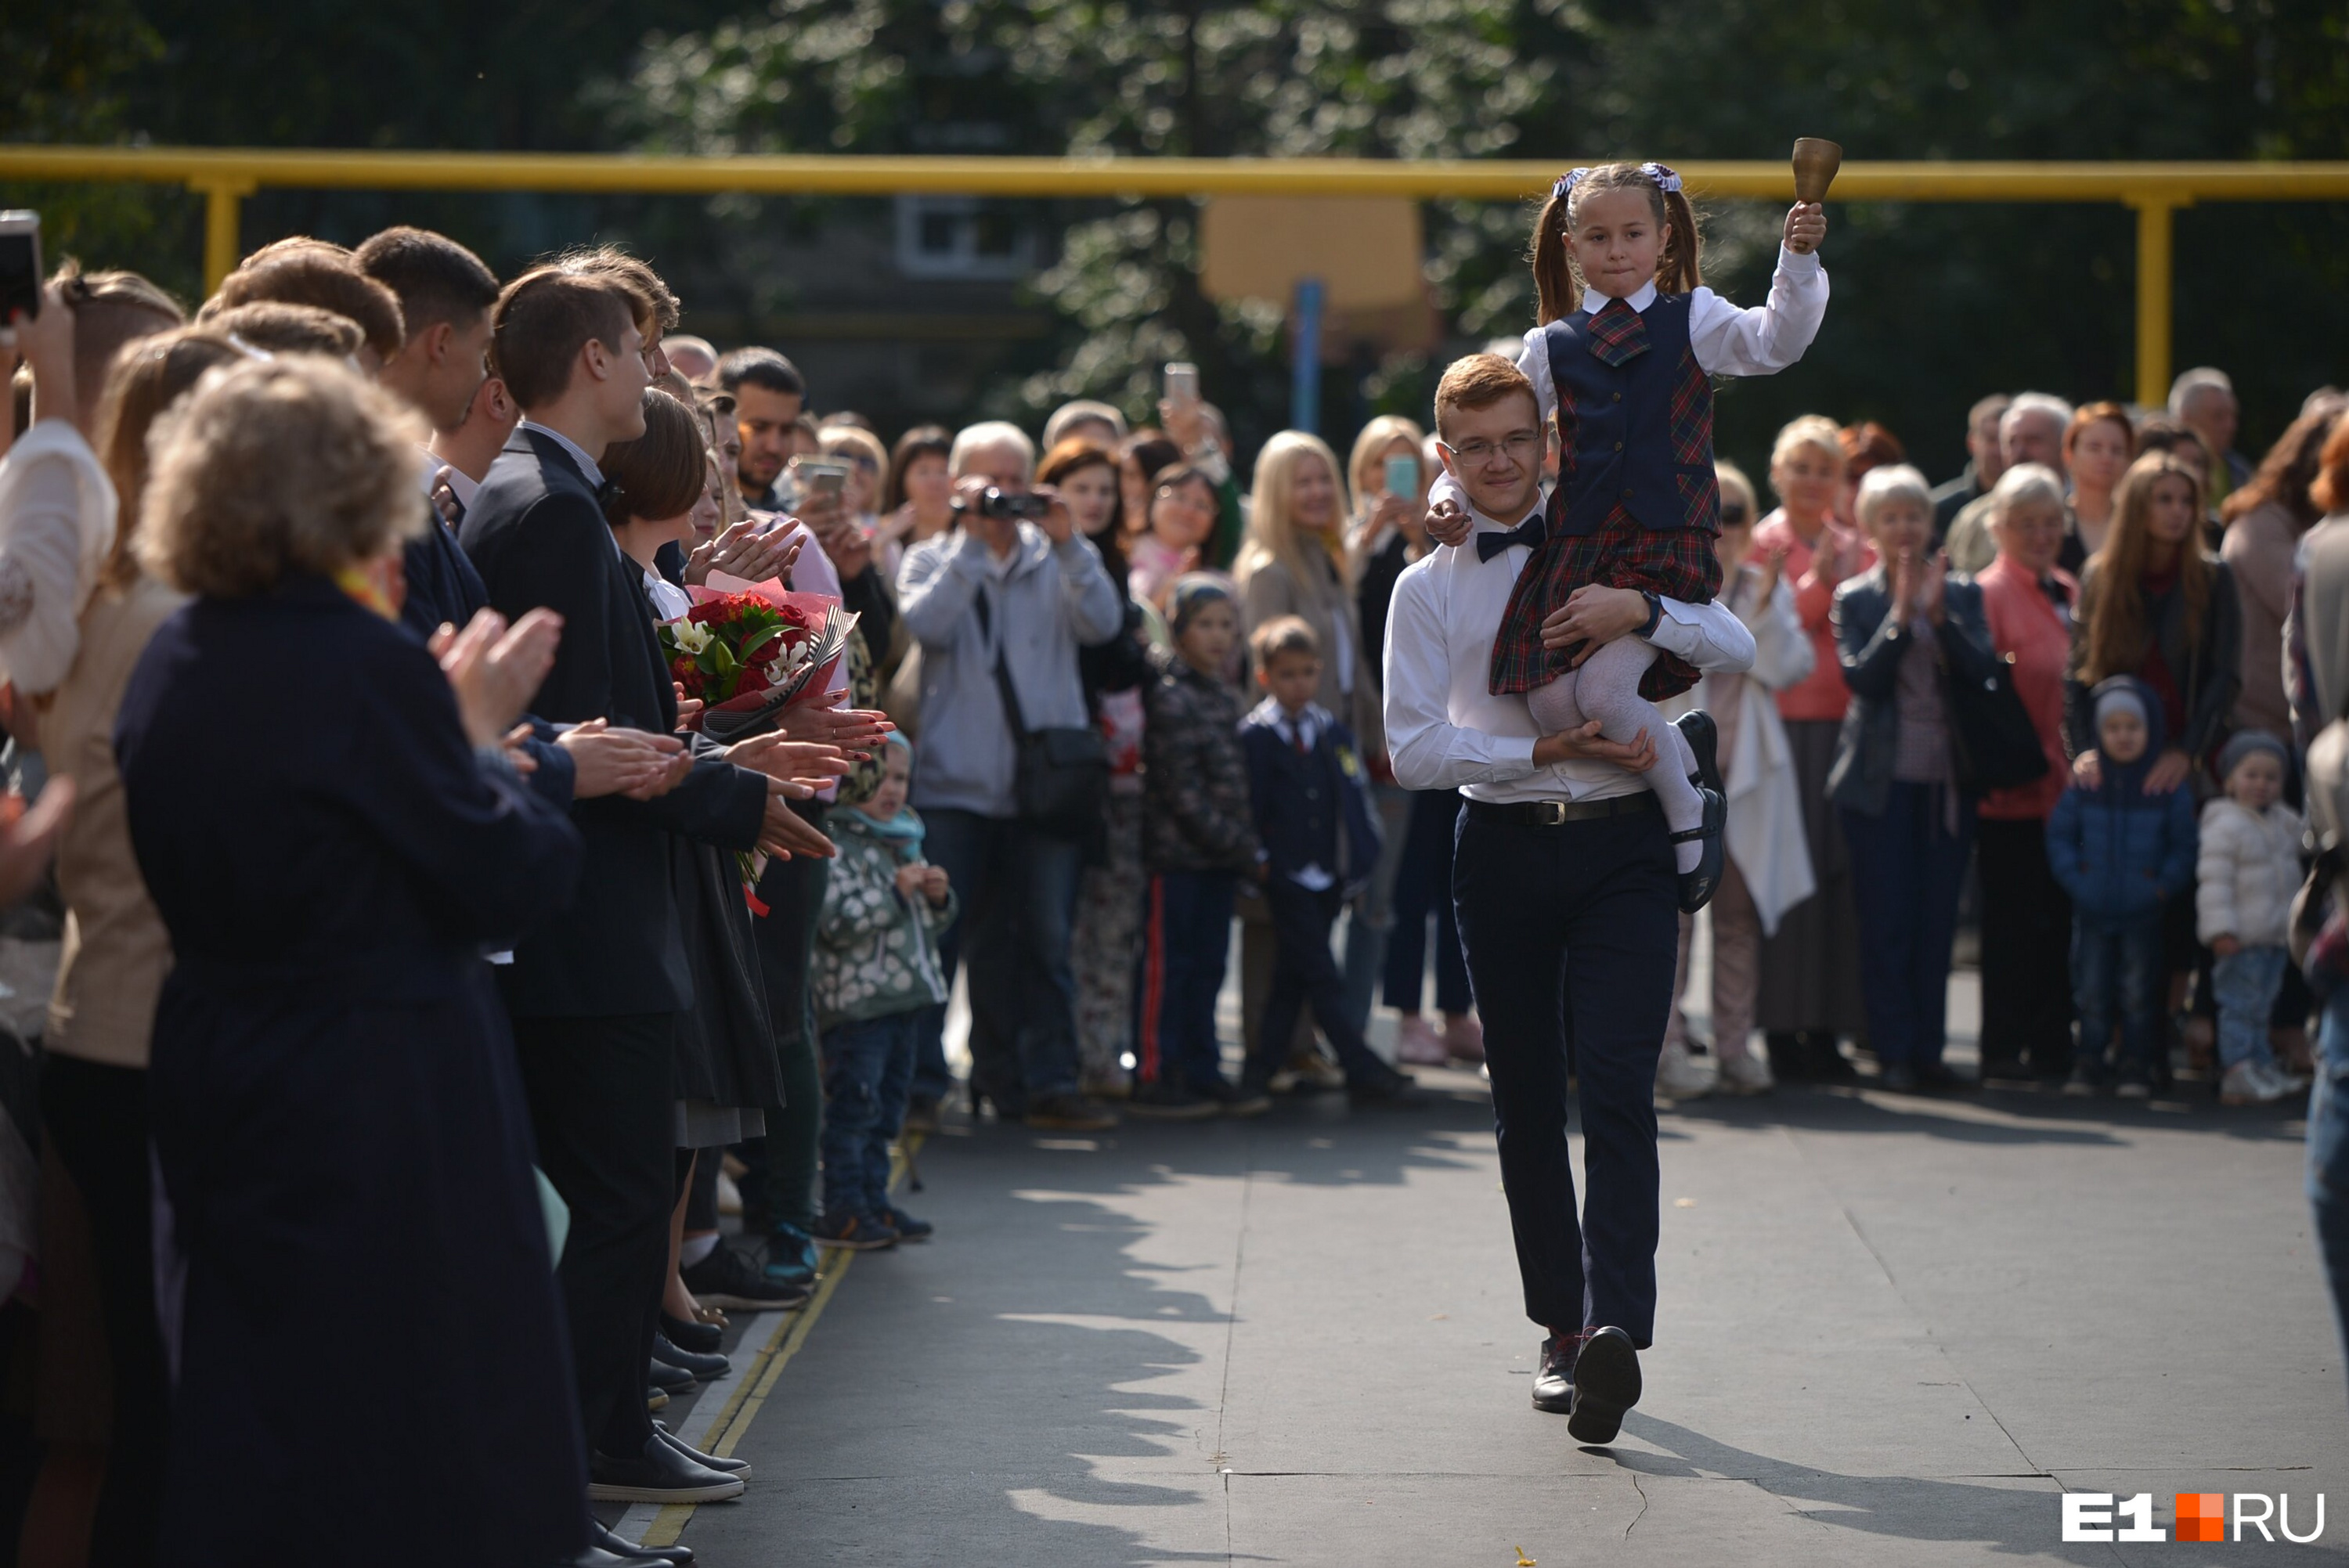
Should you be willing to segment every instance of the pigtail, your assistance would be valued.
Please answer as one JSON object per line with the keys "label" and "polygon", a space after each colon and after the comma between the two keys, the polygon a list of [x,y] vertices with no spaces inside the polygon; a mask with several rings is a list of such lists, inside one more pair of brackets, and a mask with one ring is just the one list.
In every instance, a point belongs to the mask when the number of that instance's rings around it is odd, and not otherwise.
{"label": "pigtail", "polygon": [[1578,306],[1581,291],[1564,242],[1569,219],[1570,196],[1555,193],[1545,201],[1537,216],[1531,261],[1537,294],[1537,325],[1544,326],[1573,314]]}
{"label": "pigtail", "polygon": [[1693,209],[1683,192],[1676,188],[1661,192],[1666,217],[1666,240],[1659,262],[1657,285],[1665,294],[1688,294],[1702,286],[1701,262],[1701,238]]}

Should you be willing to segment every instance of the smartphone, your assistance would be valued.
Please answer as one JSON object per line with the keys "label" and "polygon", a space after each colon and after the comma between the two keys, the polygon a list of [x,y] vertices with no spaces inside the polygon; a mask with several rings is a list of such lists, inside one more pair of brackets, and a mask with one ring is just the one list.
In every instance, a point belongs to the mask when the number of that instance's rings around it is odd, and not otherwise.
{"label": "smartphone", "polygon": [[795,460],[792,466],[806,491],[814,495],[839,495],[843,490],[849,470],[846,464],[820,459],[801,459]]}
{"label": "smartphone", "polygon": [[1164,397],[1169,403],[1183,404],[1196,403],[1199,399],[1199,386],[1198,370],[1195,364],[1184,362],[1169,362],[1164,366]]}
{"label": "smartphone", "polygon": [[40,252],[40,222],[38,212],[26,210],[0,211],[0,343],[14,346],[15,333],[7,324],[17,312],[32,318],[39,314],[42,291],[42,264]]}
{"label": "smartphone", "polygon": [[1417,458],[1411,456],[1391,456],[1384,460],[1385,491],[1391,495],[1406,499],[1415,499],[1420,492],[1420,465]]}

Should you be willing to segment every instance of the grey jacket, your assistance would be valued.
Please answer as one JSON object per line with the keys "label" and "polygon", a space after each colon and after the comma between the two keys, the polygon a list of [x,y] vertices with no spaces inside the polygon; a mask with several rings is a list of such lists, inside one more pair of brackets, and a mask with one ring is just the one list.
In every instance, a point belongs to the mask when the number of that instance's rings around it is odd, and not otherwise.
{"label": "grey jacket", "polygon": [[[922,648],[921,746],[911,796],[918,810],[961,810],[1000,820],[1015,815],[1016,748],[994,671],[1000,646],[1027,728],[1088,727],[1092,723],[1079,673],[1077,648],[1104,643],[1122,631],[1124,598],[1109,578],[1092,544],[1080,533],[1056,547],[1040,529],[1023,521],[1008,576],[996,578],[986,544],[975,532],[957,528],[908,551],[898,573],[899,616]],[[976,603],[983,593],[988,605],[985,627]]]}

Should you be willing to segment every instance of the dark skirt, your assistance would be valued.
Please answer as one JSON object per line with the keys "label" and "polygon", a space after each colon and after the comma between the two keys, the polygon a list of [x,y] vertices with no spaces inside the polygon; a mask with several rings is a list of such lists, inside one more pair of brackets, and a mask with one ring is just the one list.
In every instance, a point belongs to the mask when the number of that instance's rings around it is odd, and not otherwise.
{"label": "dark skirt", "polygon": [[[1619,508],[1604,527],[1589,534],[1550,537],[1534,552],[1515,583],[1493,646],[1489,689],[1497,695],[1535,691],[1568,672],[1581,643],[1549,651],[1541,646],[1541,624],[1578,588],[1588,584],[1640,590],[1689,603],[1708,603],[1720,593],[1722,579],[1713,531],[1699,528],[1651,531]],[[1643,676],[1640,694],[1652,702],[1686,692],[1695,685],[1700,673],[1675,655],[1661,653]]]}
{"label": "dark skirt", "polygon": [[1755,1025],[1770,1033],[1808,1030],[1858,1036],[1866,1026],[1858,964],[1859,933],[1852,886],[1853,866],[1837,814],[1828,799],[1826,783],[1841,723],[1832,720],[1787,720],[1784,726],[1795,764],[1807,843],[1817,888],[1813,896],[1786,913],[1775,935],[1763,939]]}
{"label": "dark skirt", "polygon": [[733,852],[680,838],[672,838],[672,881],[695,991],[691,1006],[676,1016],[674,1098],[721,1108],[774,1109],[784,1103],[781,1068],[739,863]]}
{"label": "dark skirt", "polygon": [[[567,1338],[532,1164],[534,1148],[512,1039],[485,965],[460,953],[368,956],[372,972],[223,982],[175,972],[158,1009],[150,1085],[153,1140],[186,1273],[160,1562],[166,1565],[369,1568],[431,1560],[494,1568],[565,1561],[584,1548],[585,1467]],[[267,1499],[262,1520],[231,1499]]]}

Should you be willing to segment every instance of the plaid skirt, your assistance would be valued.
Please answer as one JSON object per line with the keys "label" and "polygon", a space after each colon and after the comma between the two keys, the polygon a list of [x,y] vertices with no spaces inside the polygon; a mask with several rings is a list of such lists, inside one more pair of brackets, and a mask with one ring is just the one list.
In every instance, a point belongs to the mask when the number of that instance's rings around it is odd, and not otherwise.
{"label": "plaid skirt", "polygon": [[[1600,529],[1588,535],[1551,536],[1533,553],[1516,582],[1494,644],[1489,688],[1495,696],[1534,691],[1568,673],[1583,643],[1555,650],[1543,648],[1540,625],[1577,588],[1588,584],[1640,590],[1689,603],[1709,603],[1720,592],[1722,577],[1715,544],[1717,530],[1696,527],[1671,530],[1648,530],[1619,507]],[[1661,654],[1641,677],[1640,696],[1654,702],[1688,691],[1698,682],[1699,671],[1674,655]]]}

